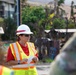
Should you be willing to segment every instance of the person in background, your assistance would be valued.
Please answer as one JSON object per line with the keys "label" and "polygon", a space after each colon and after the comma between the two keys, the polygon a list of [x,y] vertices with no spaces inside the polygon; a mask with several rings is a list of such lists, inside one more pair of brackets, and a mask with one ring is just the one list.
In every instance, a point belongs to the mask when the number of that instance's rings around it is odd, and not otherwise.
{"label": "person in background", "polygon": [[61,49],[60,52],[56,57],[54,61],[50,64],[49,73],[48,75],[76,75],[76,31],[73,35],[73,37],[72,35],[69,39],[64,45]]}
{"label": "person in background", "polygon": [[14,75],[14,71],[11,69],[9,69],[5,59],[5,55],[6,51],[5,52],[6,48],[3,46],[3,42],[0,41],[0,75]]}
{"label": "person in background", "polygon": [[17,29],[16,34],[18,38],[18,39],[15,43],[11,43],[8,49],[7,57],[7,61],[10,67],[11,68],[15,71],[15,75],[38,75],[35,64],[37,63],[38,59],[38,54],[35,48],[34,43],[30,42],[30,35],[34,33],[33,32],[32,33],[30,29],[27,25],[24,24],[20,25]]}

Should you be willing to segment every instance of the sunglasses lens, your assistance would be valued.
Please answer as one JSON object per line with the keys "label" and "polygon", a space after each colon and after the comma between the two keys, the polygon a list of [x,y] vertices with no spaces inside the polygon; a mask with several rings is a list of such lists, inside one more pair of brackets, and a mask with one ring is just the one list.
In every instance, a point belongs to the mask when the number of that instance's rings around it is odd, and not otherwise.
{"label": "sunglasses lens", "polygon": [[31,35],[25,34],[25,37],[29,37]]}

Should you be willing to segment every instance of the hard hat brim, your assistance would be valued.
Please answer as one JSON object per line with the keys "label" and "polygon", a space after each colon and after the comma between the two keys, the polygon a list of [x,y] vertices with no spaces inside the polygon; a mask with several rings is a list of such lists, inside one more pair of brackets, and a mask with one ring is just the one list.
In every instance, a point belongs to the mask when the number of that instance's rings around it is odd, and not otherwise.
{"label": "hard hat brim", "polygon": [[33,34],[33,32],[19,32],[21,33],[16,33],[16,35],[25,34]]}

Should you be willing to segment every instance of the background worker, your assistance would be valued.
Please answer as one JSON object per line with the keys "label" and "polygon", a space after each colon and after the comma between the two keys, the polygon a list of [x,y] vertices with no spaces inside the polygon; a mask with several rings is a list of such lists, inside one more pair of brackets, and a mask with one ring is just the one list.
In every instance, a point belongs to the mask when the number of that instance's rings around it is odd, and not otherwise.
{"label": "background worker", "polygon": [[51,63],[49,71],[49,74],[47,75],[76,75],[76,33],[74,33],[73,36],[72,35],[69,39],[64,45],[61,49],[59,54],[56,56],[55,60]]}
{"label": "background worker", "polygon": [[8,66],[5,59],[5,55],[6,49],[3,45],[1,41],[0,43],[0,75],[14,75],[14,71],[6,67],[7,66]]}
{"label": "background worker", "polygon": [[8,51],[7,57],[7,61],[8,63],[11,67],[11,68],[15,70],[16,75],[38,75],[35,65],[38,60],[38,55],[36,49],[35,51],[35,47],[33,43],[29,42],[30,40],[30,34],[33,34],[33,32],[31,32],[30,28],[26,25],[23,24],[21,25],[17,28],[16,34],[18,38],[18,40],[14,43],[10,44]]}
{"label": "background worker", "polygon": [[[7,67],[5,67],[9,65],[6,63],[6,56],[5,58],[6,50],[7,50],[5,46],[4,47],[4,42],[1,41],[1,37],[0,40],[0,75],[14,75],[14,71],[10,69]],[[0,34],[4,34],[3,28],[1,26],[0,29]]]}

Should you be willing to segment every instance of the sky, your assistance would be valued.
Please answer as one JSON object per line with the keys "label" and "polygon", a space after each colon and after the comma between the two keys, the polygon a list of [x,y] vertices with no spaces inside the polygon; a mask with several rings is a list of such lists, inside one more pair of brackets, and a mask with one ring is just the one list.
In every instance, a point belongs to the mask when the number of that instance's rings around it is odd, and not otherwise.
{"label": "sky", "polygon": [[71,5],[71,1],[74,1],[74,4],[76,4],[76,0],[65,0],[65,4],[70,5]]}
{"label": "sky", "polygon": [[[55,0],[28,0],[31,1],[44,3],[47,3]],[[71,1],[74,1],[74,4],[76,4],[76,0],[65,0],[65,4],[70,5],[71,5]]]}

